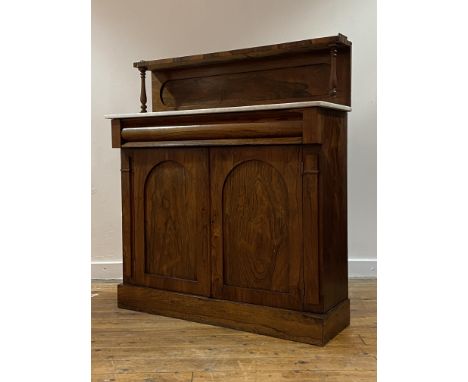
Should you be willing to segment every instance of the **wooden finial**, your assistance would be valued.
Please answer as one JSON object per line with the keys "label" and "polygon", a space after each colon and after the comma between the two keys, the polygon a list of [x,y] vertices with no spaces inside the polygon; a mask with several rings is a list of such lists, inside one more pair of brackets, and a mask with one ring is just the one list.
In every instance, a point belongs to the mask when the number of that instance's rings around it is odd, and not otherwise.
{"label": "wooden finial", "polygon": [[146,113],[147,111],[147,107],[146,103],[147,103],[146,89],[145,80],[147,67],[141,67],[139,68],[138,68],[140,72],[141,82],[141,92],[140,96],[141,108],[141,113]]}

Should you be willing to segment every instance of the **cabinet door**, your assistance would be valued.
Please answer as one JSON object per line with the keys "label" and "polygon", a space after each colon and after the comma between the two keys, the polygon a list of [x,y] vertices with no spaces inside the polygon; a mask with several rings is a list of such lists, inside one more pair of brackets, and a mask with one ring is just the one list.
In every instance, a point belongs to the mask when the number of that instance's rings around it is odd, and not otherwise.
{"label": "cabinet door", "polygon": [[302,220],[301,216],[302,201],[301,150],[300,146],[253,146],[249,147],[212,148],[210,156],[211,177],[212,243],[212,295],[217,298],[249,303],[296,309],[301,309],[302,274],[301,270],[302,248]]}
{"label": "cabinet door", "polygon": [[134,150],[133,160],[134,176],[135,266],[135,280],[137,284],[161,289],[209,296],[210,291],[209,232],[209,178],[208,151],[204,148],[171,148],[169,149],[142,149]]}

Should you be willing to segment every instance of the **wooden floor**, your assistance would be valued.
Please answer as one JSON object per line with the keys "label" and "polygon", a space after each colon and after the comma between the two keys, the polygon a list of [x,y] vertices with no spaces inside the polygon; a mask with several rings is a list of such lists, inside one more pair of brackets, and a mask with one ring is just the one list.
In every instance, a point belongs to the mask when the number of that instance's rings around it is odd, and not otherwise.
{"label": "wooden floor", "polygon": [[94,282],[92,286],[92,380],[96,382],[113,381],[124,382],[135,381],[156,382],[171,381],[184,382],[221,381],[225,382],[244,381],[254,382],[267,381],[348,381],[376,381],[376,280],[350,280],[351,326],[322,348],[314,346],[165,317],[118,309],[116,303],[116,283]]}

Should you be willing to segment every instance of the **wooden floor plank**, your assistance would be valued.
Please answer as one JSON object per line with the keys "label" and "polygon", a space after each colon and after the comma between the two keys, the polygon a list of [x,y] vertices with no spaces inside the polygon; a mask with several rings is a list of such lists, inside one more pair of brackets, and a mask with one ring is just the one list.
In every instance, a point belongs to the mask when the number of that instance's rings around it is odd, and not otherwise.
{"label": "wooden floor plank", "polygon": [[119,309],[116,302],[116,282],[93,282],[92,289],[92,382],[106,382],[151,381],[155,382],[256,381],[291,381],[295,382],[302,381],[376,381],[376,280],[350,280],[349,291],[351,298],[351,325],[323,348],[274,338],[176,319]]}
{"label": "wooden floor plank", "polygon": [[284,357],[303,357],[301,358],[313,357],[317,355],[323,356],[327,355],[332,356],[342,355],[347,356],[356,356],[367,355],[374,350],[372,346],[361,343],[353,346],[330,347],[315,349],[296,348],[293,345],[286,349],[285,346],[263,346],[248,344],[251,346],[223,346],[221,353],[218,346],[153,346],[140,348],[135,352],[135,348],[121,347],[112,347],[93,349],[92,355],[95,359],[112,360],[162,359],[179,357],[184,358],[197,357],[201,355],[209,356],[212,359],[234,358],[240,354],[246,354],[250,357],[255,358],[277,357],[281,354]]}
{"label": "wooden floor plank", "polygon": [[149,359],[119,360],[113,361],[115,373],[159,372],[194,371],[229,371],[241,373],[243,371],[277,371],[300,370],[341,371],[353,371],[366,370],[371,371],[375,370],[375,357],[371,355],[361,355],[357,356],[349,355],[337,355],[333,356],[327,355],[315,355],[311,357],[266,357],[258,358],[238,355],[237,357],[225,358],[212,358],[200,356],[190,357],[178,357],[170,359],[165,358]]}
{"label": "wooden floor plank", "polygon": [[354,372],[330,371],[325,372],[317,371],[292,370],[283,372],[271,371],[266,372],[258,371],[252,373],[212,372],[195,372],[193,382],[283,382],[287,381],[302,382],[368,382],[377,380],[375,371],[356,371]]}

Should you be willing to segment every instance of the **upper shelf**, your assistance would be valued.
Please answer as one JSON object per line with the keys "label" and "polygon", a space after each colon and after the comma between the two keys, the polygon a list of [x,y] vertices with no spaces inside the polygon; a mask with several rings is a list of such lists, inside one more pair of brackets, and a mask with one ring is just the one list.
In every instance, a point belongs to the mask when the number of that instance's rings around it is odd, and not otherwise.
{"label": "upper shelf", "polygon": [[300,102],[276,104],[256,105],[231,107],[200,109],[155,112],[141,113],[115,114],[105,115],[106,119],[140,118],[153,117],[174,116],[191,115],[208,114],[241,112],[275,110],[280,110],[313,107],[320,107],[344,111],[348,112],[351,111],[351,107],[324,101],[309,101],[307,102]]}
{"label": "upper shelf", "polygon": [[154,60],[142,60],[133,64],[134,68],[145,68],[150,71],[172,68],[172,69],[190,66],[199,65],[215,64],[240,60],[246,60],[292,53],[308,52],[321,49],[327,49],[330,45],[345,46],[351,46],[351,42],[343,34],[338,35],[285,43],[249,48],[204,54]]}
{"label": "upper shelf", "polygon": [[322,101],[351,106],[351,44],[345,35],[339,35],[273,45],[221,52],[149,61],[141,61],[133,64],[140,72],[142,84],[141,98],[141,109],[143,113],[147,111],[145,81],[146,72],[151,71],[152,112],[216,108],[315,101]]}

